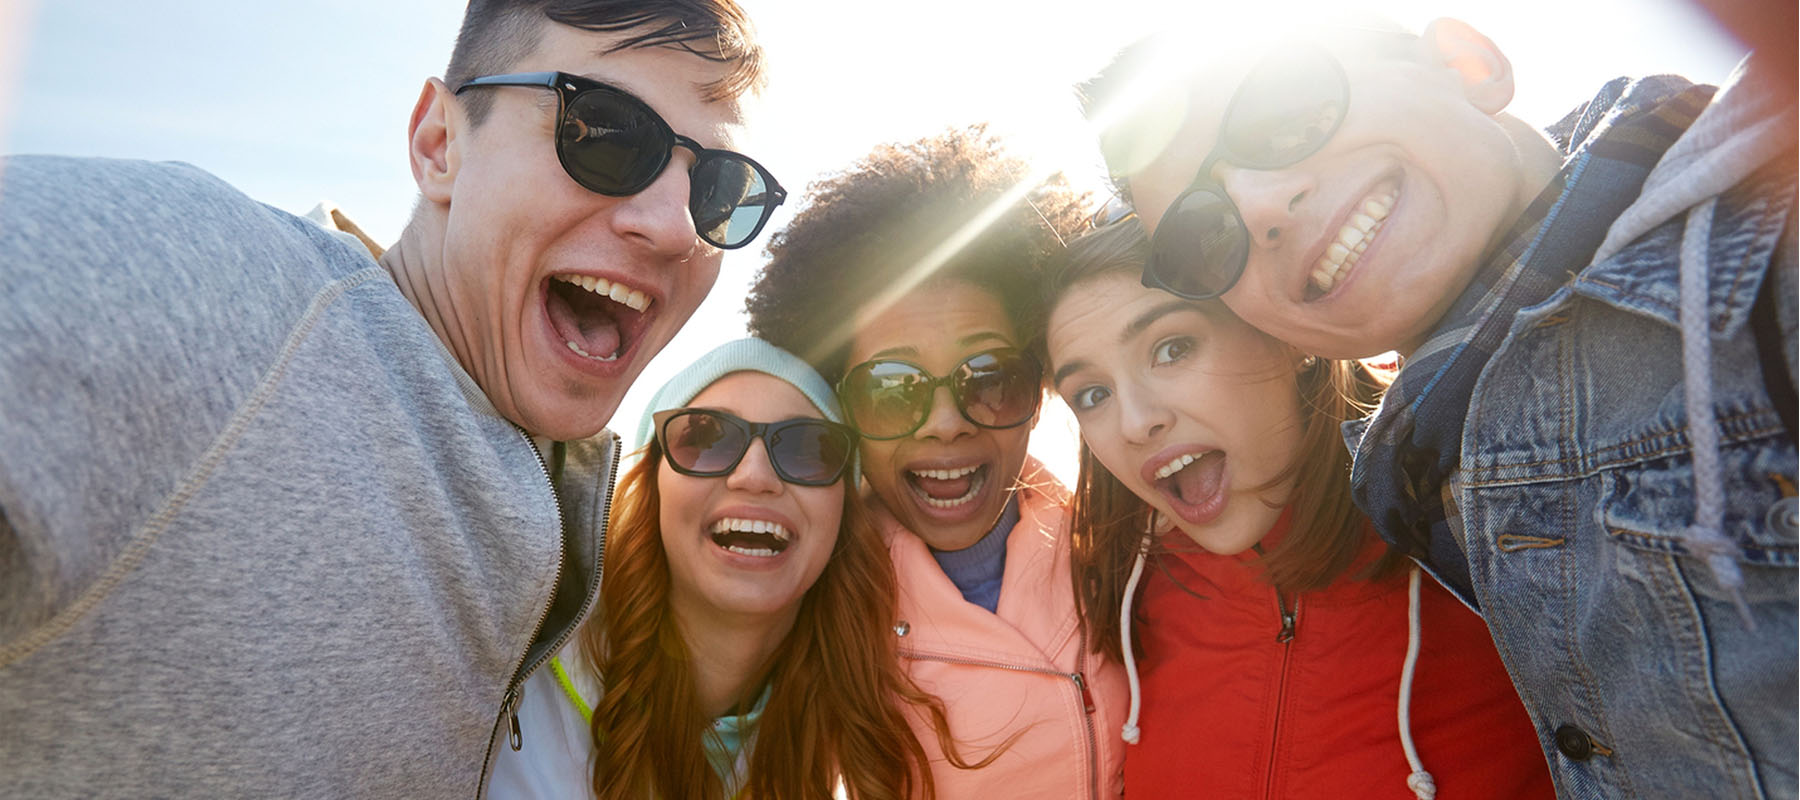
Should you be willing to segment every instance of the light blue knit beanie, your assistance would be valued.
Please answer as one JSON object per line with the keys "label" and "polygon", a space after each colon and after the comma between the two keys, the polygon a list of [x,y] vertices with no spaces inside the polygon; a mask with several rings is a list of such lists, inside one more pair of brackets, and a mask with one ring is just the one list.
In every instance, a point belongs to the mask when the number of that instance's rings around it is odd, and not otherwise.
{"label": "light blue knit beanie", "polygon": [[[765,341],[754,338],[745,338],[722,344],[703,356],[674,376],[657,391],[645,408],[637,430],[636,444],[641,450],[652,440],[653,415],[659,411],[683,407],[710,385],[729,374],[744,371],[759,372],[779,379],[794,387],[811,402],[824,418],[843,424],[843,417],[835,393],[827,382],[808,364],[796,356]],[[850,484],[854,487],[860,479],[859,457],[853,456],[849,470]]]}

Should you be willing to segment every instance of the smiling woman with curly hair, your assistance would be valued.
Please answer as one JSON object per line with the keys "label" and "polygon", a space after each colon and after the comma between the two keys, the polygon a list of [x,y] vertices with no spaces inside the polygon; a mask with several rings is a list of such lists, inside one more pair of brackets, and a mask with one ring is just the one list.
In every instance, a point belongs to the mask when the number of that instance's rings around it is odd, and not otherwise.
{"label": "smiling woman with curly hair", "polygon": [[[936,785],[945,797],[1117,796],[1122,752],[1116,732],[1124,695],[1124,674],[1081,633],[1068,580],[1067,492],[1025,452],[1044,383],[1028,332],[1041,328],[1034,316],[1036,272],[1083,223],[1082,198],[1059,176],[1040,181],[982,128],[968,128],[906,144],[884,146],[815,187],[790,227],[772,239],[769,262],[748,300],[752,331],[803,355],[836,384],[849,421],[859,430],[867,496],[894,565],[901,601],[892,628],[902,662],[920,688],[942,697],[960,750],[993,760],[985,769],[955,770],[940,752],[929,753]],[[916,735],[929,752],[935,741],[923,716],[911,715]]]}

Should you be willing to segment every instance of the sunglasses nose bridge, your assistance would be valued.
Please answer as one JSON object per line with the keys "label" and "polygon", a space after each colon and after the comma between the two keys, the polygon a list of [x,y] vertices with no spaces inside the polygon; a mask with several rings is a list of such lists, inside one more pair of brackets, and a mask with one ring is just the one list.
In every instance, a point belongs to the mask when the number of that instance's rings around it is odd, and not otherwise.
{"label": "sunglasses nose bridge", "polygon": [[957,397],[952,375],[932,379],[925,399],[926,405],[923,419],[913,435],[918,438],[928,438],[950,441],[975,432],[976,427],[960,409],[961,399]]}
{"label": "sunglasses nose bridge", "polygon": [[745,445],[746,450],[734,469],[726,476],[726,485],[728,489],[763,494],[775,494],[781,491],[784,483],[775,469],[772,456],[768,448],[767,429],[758,429],[751,434]]}

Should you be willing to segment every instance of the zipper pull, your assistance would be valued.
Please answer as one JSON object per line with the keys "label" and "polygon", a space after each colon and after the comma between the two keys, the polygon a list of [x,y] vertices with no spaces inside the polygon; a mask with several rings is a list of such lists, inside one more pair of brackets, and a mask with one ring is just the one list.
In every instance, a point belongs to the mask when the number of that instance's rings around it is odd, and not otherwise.
{"label": "zipper pull", "polygon": [[522,701],[522,691],[516,687],[509,690],[504,702],[504,708],[508,716],[509,728],[509,743],[513,751],[517,752],[522,749],[522,730],[518,718],[518,711]]}
{"label": "zipper pull", "polygon": [[1278,609],[1281,625],[1276,637],[1277,642],[1286,645],[1295,638],[1296,612],[1288,608],[1285,597],[1278,591],[1277,596]]}
{"label": "zipper pull", "polygon": [[1069,673],[1080,693],[1086,713],[1090,715],[1094,713],[1096,709],[1093,699],[1084,676],[1081,672]]}

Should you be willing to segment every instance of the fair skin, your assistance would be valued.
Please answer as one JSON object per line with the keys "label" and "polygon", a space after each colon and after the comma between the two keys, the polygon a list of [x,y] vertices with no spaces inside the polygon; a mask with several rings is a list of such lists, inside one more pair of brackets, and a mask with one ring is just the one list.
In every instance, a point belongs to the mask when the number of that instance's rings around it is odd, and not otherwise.
{"label": "fair skin", "polygon": [[[1221,299],[1239,316],[1261,330],[1307,352],[1334,358],[1360,358],[1395,349],[1405,355],[1421,345],[1474,275],[1483,255],[1559,168],[1559,157],[1544,135],[1501,113],[1513,95],[1513,76],[1507,59],[1485,36],[1456,20],[1438,20],[1427,27],[1412,59],[1377,55],[1336,42],[1320,41],[1342,65],[1350,85],[1348,109],[1339,128],[1322,148],[1290,166],[1259,171],[1220,161],[1210,175],[1232,198],[1251,237],[1245,273]],[[1151,234],[1175,198],[1188,188],[1217,139],[1228,102],[1254,59],[1217,72],[1217,79],[1198,82],[1187,117],[1169,146],[1156,158],[1128,175],[1132,202]],[[1367,248],[1328,283],[1316,277],[1332,244],[1346,236]],[[1372,218],[1374,225],[1358,227],[1357,214]]]}
{"label": "fair skin", "polygon": [[[398,243],[381,259],[401,290],[502,415],[533,434],[560,440],[580,439],[600,431],[641,369],[676,333],[705,297],[716,279],[722,253],[698,239],[687,205],[693,153],[679,147],[655,183],[633,196],[608,198],[581,187],[563,171],[554,148],[558,97],[547,89],[515,87],[475,90],[491,93],[492,110],[479,126],[470,124],[462,100],[434,78],[426,83],[410,121],[409,153],[422,200]],[[503,72],[563,71],[610,83],[639,96],[680,132],[708,147],[732,148],[743,126],[737,101],[704,101],[699,86],[722,75],[723,67],[672,47],[604,52],[626,35],[593,33],[547,22],[536,49]],[[599,278],[642,294],[641,310],[571,285],[566,278]],[[589,355],[569,348],[573,340]]]}
{"label": "fair skin", "polygon": [[[763,439],[756,438],[730,476],[698,477],[677,473],[664,460],[657,470],[661,540],[668,560],[671,581],[669,603],[690,654],[701,706],[716,717],[756,690],[767,660],[792,629],[802,598],[820,576],[835,547],[839,532],[846,484],[816,487],[787,484],[773,471]],[[696,396],[687,406],[725,411],[753,423],[822,416],[792,384],[761,373],[736,372],[719,379]],[[759,527],[780,526],[779,534],[751,532],[752,522]]]}
{"label": "fair skin", "polygon": [[1269,485],[1295,458],[1300,445],[1302,421],[1295,381],[1298,354],[1212,305],[1187,301],[1139,284],[1134,273],[1112,272],[1074,284],[1058,301],[1050,317],[1047,336],[1055,389],[1075,413],[1085,444],[1106,469],[1207,552],[1233,555],[1258,543],[1275,522],[1293,488],[1291,480]]}
{"label": "fair skin", "polygon": [[[961,415],[947,386],[937,387],[928,417],[913,435],[886,441],[864,439],[861,444],[863,471],[873,491],[907,529],[938,550],[961,550],[979,541],[997,522],[1026,458],[1030,423],[1000,430],[978,427]],[[929,281],[884,310],[858,315],[849,361],[851,365],[878,358],[910,361],[936,376],[946,375],[969,356],[993,348],[1018,346],[1018,337],[1001,303],[988,291],[960,281]]]}

